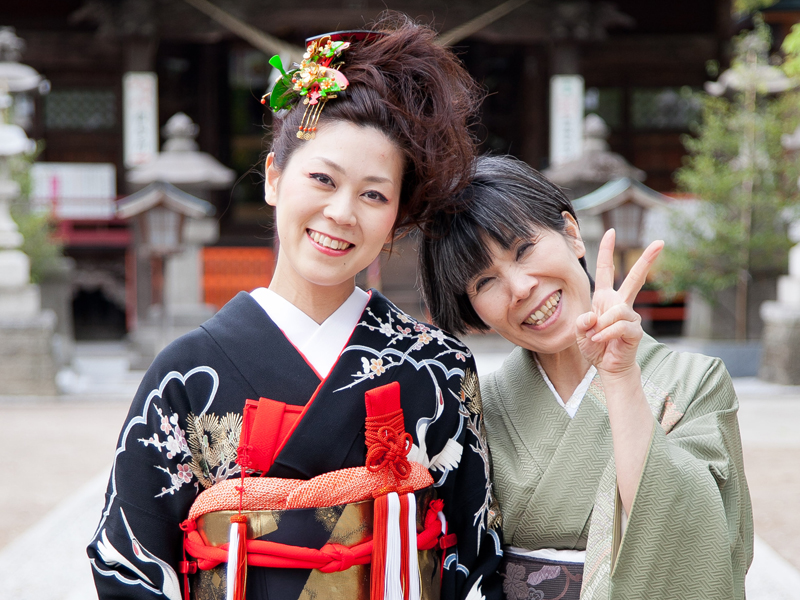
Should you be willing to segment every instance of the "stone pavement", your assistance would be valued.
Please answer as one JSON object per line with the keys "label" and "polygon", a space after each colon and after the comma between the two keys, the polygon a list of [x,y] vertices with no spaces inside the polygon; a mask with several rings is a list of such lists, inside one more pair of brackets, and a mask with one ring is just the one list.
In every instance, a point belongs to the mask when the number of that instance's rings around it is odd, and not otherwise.
{"label": "stone pavement", "polygon": [[[7,457],[5,483],[0,490],[0,593],[2,600],[89,600],[96,597],[84,548],[97,523],[117,435],[141,372],[128,372],[123,346],[111,344],[80,345],[74,373],[62,373],[59,382],[69,393],[57,398],[0,398],[0,422],[3,426],[0,454]],[[754,379],[743,378],[734,380],[741,403],[739,415],[749,484],[753,501],[756,532],[755,558],[746,581],[749,600],[800,600],[800,448],[800,387],[769,385]],[[469,338],[468,343],[475,349],[479,373],[488,373],[499,365],[511,347],[499,338]]]}

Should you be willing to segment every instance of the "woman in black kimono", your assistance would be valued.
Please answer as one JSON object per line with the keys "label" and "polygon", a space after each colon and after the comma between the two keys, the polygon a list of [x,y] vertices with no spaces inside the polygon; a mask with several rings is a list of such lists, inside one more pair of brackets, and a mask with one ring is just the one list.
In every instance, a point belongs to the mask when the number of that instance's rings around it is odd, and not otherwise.
{"label": "woman in black kimono", "polygon": [[[408,230],[444,205],[465,182],[473,154],[473,141],[466,129],[478,103],[475,86],[452,52],[435,44],[435,32],[396,15],[379,22],[372,31],[338,34],[311,40],[303,65],[280,78],[269,100],[275,114],[271,152],[266,160],[265,200],[275,208],[280,248],[270,288],[239,294],[202,327],[170,344],[153,362],[138,391],[119,439],[101,520],[88,550],[100,598],[181,598],[185,574],[191,574],[194,598],[224,598],[226,572],[221,567],[208,571],[184,551],[184,528],[190,536],[202,527],[201,518],[185,523],[199,493],[239,485],[242,462],[254,473],[294,483],[365,465],[365,392],[397,382],[405,429],[410,435],[407,460],[420,464],[442,504],[448,533],[437,542],[444,550],[427,571],[433,582],[423,582],[422,598],[435,598],[440,577],[442,598],[496,598],[500,592],[493,576],[501,555],[498,516],[489,481],[489,465],[472,354],[456,339],[403,313],[375,290],[364,292],[354,285],[355,274],[368,266],[400,230]],[[325,577],[319,569],[249,567],[247,598],[363,598],[364,567],[352,566],[345,547],[345,506],[322,506],[315,509],[274,511],[260,515],[258,540],[308,549],[334,548],[344,568]],[[246,401],[268,419],[241,428]],[[240,449],[240,430],[259,439],[249,441],[247,458]],[[207,518],[202,542],[213,543]]]}

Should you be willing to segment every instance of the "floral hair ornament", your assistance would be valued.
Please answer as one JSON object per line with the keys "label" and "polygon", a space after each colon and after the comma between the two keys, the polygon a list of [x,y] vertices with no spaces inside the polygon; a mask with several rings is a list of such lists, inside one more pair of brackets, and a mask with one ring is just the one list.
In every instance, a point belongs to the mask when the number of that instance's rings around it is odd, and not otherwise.
{"label": "floral hair ornament", "polygon": [[290,109],[301,99],[306,108],[297,133],[298,138],[309,140],[315,137],[319,118],[327,101],[335,98],[348,87],[349,82],[340,69],[343,64],[341,53],[351,45],[351,41],[370,40],[385,35],[380,32],[355,30],[334,32],[306,40],[307,49],[302,62],[289,71],[285,71],[279,55],[273,56],[268,62],[282,74],[276,81],[271,91],[263,96],[261,102],[266,105],[268,97],[270,108],[273,112]]}
{"label": "floral hair ornament", "polygon": [[349,83],[346,77],[337,69],[341,65],[340,54],[350,46],[349,42],[332,40],[328,34],[309,43],[300,66],[287,72],[283,69],[279,55],[273,56],[268,62],[282,73],[270,92],[262,98],[262,103],[266,103],[267,96],[270,96],[270,108],[274,111],[284,109],[299,96],[306,108],[296,136],[302,139],[309,140],[315,137],[319,116],[327,101],[337,97],[337,93],[346,89]]}

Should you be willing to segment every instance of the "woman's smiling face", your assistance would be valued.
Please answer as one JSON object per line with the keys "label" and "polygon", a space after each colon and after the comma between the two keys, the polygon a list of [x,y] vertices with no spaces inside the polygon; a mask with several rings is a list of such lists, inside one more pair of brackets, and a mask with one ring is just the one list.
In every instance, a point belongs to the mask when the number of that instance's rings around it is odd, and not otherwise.
{"label": "woman's smiling face", "polygon": [[355,275],[374,260],[391,236],[399,205],[404,159],[397,145],[379,130],[338,120],[321,126],[314,140],[303,142],[279,172],[270,154],[266,164],[266,202],[275,207],[280,248],[273,283],[282,288],[289,286],[297,293],[349,294],[353,288]]}
{"label": "woman's smiling face", "polygon": [[565,216],[567,225],[565,234],[549,230],[542,230],[531,239],[519,240],[508,249],[504,249],[494,241],[487,241],[492,257],[492,264],[470,282],[467,292],[474,309],[482,321],[513,343],[538,353],[553,354],[563,351],[576,343],[575,325],[577,317],[591,309],[590,284],[586,273],[578,259],[584,255],[585,249],[574,220],[567,212]]}

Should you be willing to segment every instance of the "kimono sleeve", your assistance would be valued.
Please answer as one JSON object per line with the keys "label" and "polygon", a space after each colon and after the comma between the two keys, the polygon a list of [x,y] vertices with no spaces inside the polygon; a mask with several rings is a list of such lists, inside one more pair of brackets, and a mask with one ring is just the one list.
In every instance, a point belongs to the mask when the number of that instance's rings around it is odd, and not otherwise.
{"label": "kimono sleeve", "polygon": [[[612,578],[613,598],[677,596],[717,599],[743,599],[745,573],[752,559],[753,532],[750,499],[744,473],[741,443],[736,415],[738,404],[729,375],[721,361],[697,357],[704,369],[693,393],[685,387],[676,387],[677,393],[692,393],[692,398],[675,397],[666,401],[660,427],[656,425]],[[693,373],[688,369],[687,378],[691,379]]]}
{"label": "kimono sleeve", "polygon": [[181,577],[178,573],[182,554],[182,533],[180,526],[198,492],[198,481],[185,431],[191,396],[213,385],[215,375],[211,369],[184,373],[170,369],[170,355],[166,350],[153,364],[145,376],[135,397],[119,438],[106,495],[106,503],[97,529],[87,550],[92,567],[99,598],[154,599],[181,600]]}
{"label": "kimono sleeve", "polygon": [[501,583],[497,571],[502,555],[502,538],[499,507],[493,493],[491,479],[491,464],[484,425],[479,383],[472,357],[468,357],[463,378],[448,381],[448,389],[445,393],[451,400],[451,409],[458,412],[458,428],[448,444],[455,442],[461,446],[461,458],[457,467],[439,487],[439,497],[444,500],[444,510],[448,523],[448,532],[457,535],[457,545],[446,550],[443,558],[442,599],[488,600],[502,597]]}

